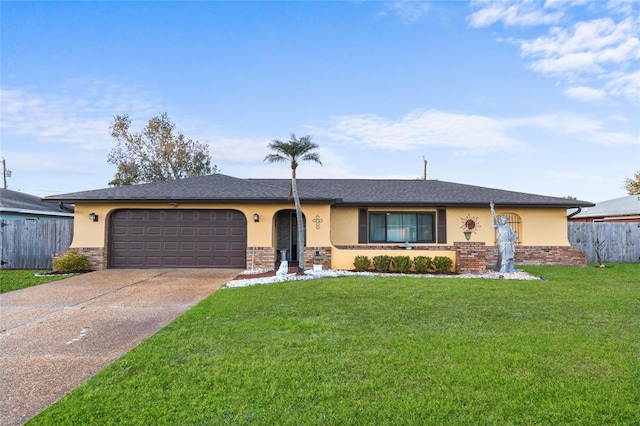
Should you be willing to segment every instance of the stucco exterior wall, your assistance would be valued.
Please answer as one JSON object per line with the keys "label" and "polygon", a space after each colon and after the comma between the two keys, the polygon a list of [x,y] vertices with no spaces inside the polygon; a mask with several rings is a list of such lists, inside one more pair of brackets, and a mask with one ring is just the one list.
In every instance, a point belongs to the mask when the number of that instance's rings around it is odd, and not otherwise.
{"label": "stucco exterior wall", "polygon": [[[518,241],[520,245],[533,246],[569,246],[566,213],[566,209],[558,208],[502,208],[496,205],[496,214],[513,213],[517,214],[521,220],[521,230]],[[448,243],[465,240],[463,226],[464,220],[468,217],[476,218],[479,225],[471,236],[470,241],[483,242],[488,246],[495,246],[495,232],[489,206],[485,209],[477,208],[447,208],[447,235]]]}
{"label": "stucco exterior wall", "polygon": [[[471,216],[478,224],[470,239],[470,243],[485,243],[489,254],[493,251],[495,235],[489,205],[485,208],[469,208],[461,207],[447,208],[447,240],[445,244],[420,244],[412,250],[405,250],[394,244],[358,244],[358,208],[313,204],[302,206],[306,221],[306,246],[330,249],[330,267],[336,269],[353,269],[353,261],[358,254],[372,257],[381,254],[419,256],[446,256],[452,259],[456,268],[456,256],[455,243],[466,241],[463,231],[463,221]],[[74,236],[71,248],[86,249],[99,248],[107,253],[109,214],[118,209],[230,209],[242,212],[246,216],[247,230],[247,266],[263,258],[260,262],[271,266],[279,257],[277,251],[276,216],[279,211],[295,209],[293,202],[289,204],[227,204],[179,203],[175,205],[167,203],[123,203],[118,205],[104,203],[77,203],[75,207]],[[503,209],[497,206],[497,214],[508,212],[517,214],[521,220],[522,226],[520,243],[524,246],[531,247],[571,246],[568,241],[565,209],[537,208]],[[373,208],[369,211],[387,211],[436,212],[437,208],[427,207],[421,208],[412,207],[408,208]],[[89,213],[96,213],[99,217],[98,222],[90,221]],[[259,214],[259,221],[254,223],[253,214]]]}
{"label": "stucco exterior wall", "polygon": [[[522,228],[519,242],[524,245],[531,246],[569,246],[567,228],[566,209],[540,208],[523,208],[515,209],[498,207],[496,209],[497,216],[504,213],[515,213],[521,218]],[[446,209],[447,221],[447,244],[452,244],[457,241],[465,241],[463,222],[470,217],[476,219],[477,226],[474,233],[472,233],[470,241],[482,242],[491,247],[495,244],[495,233],[489,206],[485,208],[450,207]],[[331,242],[337,246],[358,244],[358,207],[334,207],[331,211]],[[422,212],[436,212],[436,208],[372,208],[368,211],[399,211]]]}

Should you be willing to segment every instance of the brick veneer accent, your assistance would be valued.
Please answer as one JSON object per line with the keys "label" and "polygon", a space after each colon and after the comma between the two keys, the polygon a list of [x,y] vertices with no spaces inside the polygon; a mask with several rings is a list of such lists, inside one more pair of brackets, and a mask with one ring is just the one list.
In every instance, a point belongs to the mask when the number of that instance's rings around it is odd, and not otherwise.
{"label": "brick veneer accent", "polygon": [[262,269],[271,270],[275,269],[276,259],[276,250],[272,247],[247,247],[246,252],[246,268],[251,269]]}
{"label": "brick veneer accent", "polygon": [[304,252],[304,269],[312,269],[316,261],[316,256],[318,256],[318,260],[322,259],[321,260],[323,270],[331,269],[331,247],[305,247]]}
{"label": "brick veneer accent", "polygon": [[82,247],[78,248],[69,248],[65,249],[53,254],[52,259],[56,259],[64,256],[67,252],[72,250],[84,255],[88,258],[90,269],[97,271],[106,269],[107,265],[107,257],[106,250],[101,247]]}
{"label": "brick veneer accent", "polygon": [[[515,264],[536,265],[562,265],[585,266],[587,263],[587,254],[572,246],[515,246]],[[487,264],[493,267],[497,261],[497,247],[487,247]]]}
{"label": "brick veneer accent", "polygon": [[486,271],[487,260],[486,259],[486,245],[482,242],[454,242],[454,246],[456,253],[456,273],[482,273]]}

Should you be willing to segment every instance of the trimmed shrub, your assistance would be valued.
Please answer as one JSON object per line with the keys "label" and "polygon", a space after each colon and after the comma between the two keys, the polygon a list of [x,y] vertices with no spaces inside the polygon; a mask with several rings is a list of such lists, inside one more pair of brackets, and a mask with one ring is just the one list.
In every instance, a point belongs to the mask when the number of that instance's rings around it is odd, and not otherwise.
{"label": "trimmed shrub", "polygon": [[375,271],[380,272],[388,272],[390,268],[391,262],[391,257],[386,255],[381,255],[373,257],[373,264]]}
{"label": "trimmed shrub", "polygon": [[436,256],[433,260],[433,265],[436,273],[445,274],[450,273],[453,265],[453,261],[449,258],[445,256]]}
{"label": "trimmed shrub", "polygon": [[79,253],[75,250],[69,250],[65,255],[52,261],[54,271],[68,273],[79,272],[86,271],[90,269],[89,262],[87,256],[83,255]]}
{"label": "trimmed shrub", "polygon": [[371,264],[371,260],[366,256],[356,256],[353,265],[354,263],[355,270],[359,272],[366,271],[370,268]]}
{"label": "trimmed shrub", "polygon": [[396,270],[401,273],[405,273],[409,272],[410,268],[411,268],[412,264],[411,258],[408,256],[395,256],[393,257],[392,258],[392,264],[395,269]]}
{"label": "trimmed shrub", "polygon": [[418,256],[414,258],[414,266],[417,273],[426,273],[432,268],[433,264],[432,258],[431,257],[423,256]]}

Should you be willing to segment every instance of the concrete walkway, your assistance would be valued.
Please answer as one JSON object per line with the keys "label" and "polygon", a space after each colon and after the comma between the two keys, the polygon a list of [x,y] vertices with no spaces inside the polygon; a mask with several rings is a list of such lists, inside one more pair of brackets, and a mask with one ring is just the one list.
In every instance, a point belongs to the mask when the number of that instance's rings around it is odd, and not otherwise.
{"label": "concrete walkway", "polygon": [[236,276],[241,270],[213,269],[173,269],[169,270],[109,270],[90,273],[42,285],[0,295],[0,425],[21,425],[158,330]]}

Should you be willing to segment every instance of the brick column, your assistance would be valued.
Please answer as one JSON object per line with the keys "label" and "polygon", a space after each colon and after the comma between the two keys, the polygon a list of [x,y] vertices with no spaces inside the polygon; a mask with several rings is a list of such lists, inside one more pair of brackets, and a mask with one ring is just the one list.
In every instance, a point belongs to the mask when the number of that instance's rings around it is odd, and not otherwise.
{"label": "brick column", "polygon": [[456,252],[456,273],[484,273],[486,270],[486,247],[484,242],[454,242],[454,248]]}
{"label": "brick column", "polygon": [[313,269],[313,266],[316,261],[316,257],[318,260],[321,258],[323,270],[331,269],[331,247],[305,247],[304,252],[304,269],[309,270]]}
{"label": "brick column", "polygon": [[69,248],[65,249],[53,254],[52,259],[57,259],[64,256],[68,251],[75,251],[87,257],[91,270],[97,271],[107,269],[107,259],[106,250],[102,247],[81,247],[79,248]]}
{"label": "brick column", "polygon": [[256,247],[252,246],[246,248],[246,269],[255,269],[274,270],[276,261],[276,250],[272,247]]}

